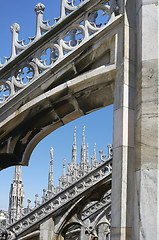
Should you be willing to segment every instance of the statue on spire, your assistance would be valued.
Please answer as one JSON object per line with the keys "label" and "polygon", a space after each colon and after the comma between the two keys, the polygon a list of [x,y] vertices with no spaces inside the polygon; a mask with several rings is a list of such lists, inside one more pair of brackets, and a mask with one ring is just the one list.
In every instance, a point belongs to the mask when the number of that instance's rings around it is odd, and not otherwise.
{"label": "statue on spire", "polygon": [[72,162],[75,166],[76,165],[77,153],[76,140],[76,127],[75,125],[74,135],[74,139],[72,149]]}
{"label": "statue on spire", "polygon": [[85,153],[86,149],[85,142],[85,126],[83,126],[83,135],[82,140],[81,153],[81,164],[85,163]]}
{"label": "statue on spire", "polygon": [[47,196],[52,196],[52,195],[54,191],[53,176],[53,149],[51,146],[50,153],[50,158],[51,156],[50,165],[49,173],[48,182],[48,187]]}
{"label": "statue on spire", "polygon": [[89,155],[89,149],[88,144],[87,142],[87,147],[86,156],[86,160],[87,170],[91,169],[90,168]]}
{"label": "statue on spire", "polygon": [[53,148],[51,146],[50,153],[51,161],[53,158]]}

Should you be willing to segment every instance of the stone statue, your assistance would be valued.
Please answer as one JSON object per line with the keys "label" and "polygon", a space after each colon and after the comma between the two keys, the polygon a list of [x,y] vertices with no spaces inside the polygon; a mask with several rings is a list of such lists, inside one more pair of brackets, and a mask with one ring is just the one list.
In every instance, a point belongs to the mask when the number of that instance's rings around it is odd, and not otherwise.
{"label": "stone statue", "polygon": [[51,147],[50,152],[50,156],[52,160],[53,158],[53,148]]}

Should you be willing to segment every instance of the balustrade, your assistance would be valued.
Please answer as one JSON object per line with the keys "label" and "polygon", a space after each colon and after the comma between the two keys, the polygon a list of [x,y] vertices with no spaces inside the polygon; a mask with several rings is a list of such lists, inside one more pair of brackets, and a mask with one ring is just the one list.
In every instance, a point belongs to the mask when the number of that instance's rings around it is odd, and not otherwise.
{"label": "balustrade", "polygon": [[[51,215],[56,211],[66,204],[67,204],[74,199],[77,198],[77,199],[89,189],[96,184],[97,184],[105,179],[106,179],[111,182],[112,166],[112,158],[108,158],[107,160],[102,163],[101,164],[100,162],[96,169],[89,170],[91,171],[80,178],[81,179],[76,179],[76,181],[70,185],[68,185],[62,190],[56,194],[52,194],[54,195],[49,199],[45,200],[41,205],[37,204],[34,209],[30,209],[30,199],[29,202],[29,211],[26,215],[20,216],[22,217],[15,222],[8,226],[8,229],[16,235],[20,234],[21,233],[39,222],[43,219]],[[105,202],[110,204],[110,192],[108,192],[108,193],[104,199],[103,198],[103,203],[99,203],[101,208]],[[38,195],[36,195],[36,203],[37,203],[37,199]],[[85,215],[85,211],[83,214],[83,219]]]}
{"label": "balustrade", "polygon": [[18,35],[20,30],[20,26],[16,23],[11,26],[12,38],[12,49],[11,56],[4,59],[6,60],[4,64],[0,63],[0,105],[2,105],[13,96],[18,92],[24,88],[29,84],[34,81],[45,71],[51,68],[56,65],[63,60],[83,44],[95,36],[99,32],[113,21],[113,18],[115,21],[115,14],[117,11],[117,5],[116,0],[107,0],[97,1],[97,3],[85,11],[72,23],[72,20],[67,26],[67,27],[57,34],[52,34],[51,39],[50,38],[40,47],[33,53],[31,52],[26,60],[24,60],[17,65],[16,65],[4,74],[4,69],[21,54],[31,47],[37,41],[53,29],[56,30],[59,24],[64,21],[69,15],[88,3],[90,0],[80,0],[76,1],[62,0],[61,9],[61,15],[59,19],[55,19],[55,23],[51,26],[49,24],[49,20],[45,21],[43,19],[43,14],[45,7],[44,5],[40,3],[36,5],[35,10],[37,16],[36,33],[35,37],[30,38],[30,43],[26,46],[24,40],[20,41],[18,39]]}

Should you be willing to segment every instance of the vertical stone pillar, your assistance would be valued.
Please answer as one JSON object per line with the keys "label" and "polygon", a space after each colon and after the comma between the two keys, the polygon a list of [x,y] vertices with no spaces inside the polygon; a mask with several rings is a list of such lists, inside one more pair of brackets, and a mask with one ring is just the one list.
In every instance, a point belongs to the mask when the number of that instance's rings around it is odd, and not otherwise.
{"label": "vertical stone pillar", "polygon": [[136,151],[135,174],[135,193],[134,216],[133,239],[138,240],[148,239],[159,240],[159,76],[158,72],[159,68],[159,23],[158,25],[159,17],[159,0],[138,0],[136,6],[137,34],[137,92],[136,137]]}
{"label": "vertical stone pillar", "polygon": [[40,226],[40,238],[38,239],[43,240],[53,240],[54,238],[54,222],[52,218],[48,218],[50,219],[45,220],[45,222],[43,222]]}
{"label": "vertical stone pillar", "polygon": [[132,240],[132,226],[133,204],[133,199],[134,171],[134,157],[135,149],[134,145],[135,133],[135,115],[136,81],[135,67],[136,65],[136,47],[135,10],[135,0],[118,0],[121,14],[123,14],[123,21],[119,24],[118,29],[117,59],[118,73],[115,82],[114,105],[114,117],[113,140],[113,164],[112,187],[112,204],[111,213],[112,217],[111,228],[111,240]]}

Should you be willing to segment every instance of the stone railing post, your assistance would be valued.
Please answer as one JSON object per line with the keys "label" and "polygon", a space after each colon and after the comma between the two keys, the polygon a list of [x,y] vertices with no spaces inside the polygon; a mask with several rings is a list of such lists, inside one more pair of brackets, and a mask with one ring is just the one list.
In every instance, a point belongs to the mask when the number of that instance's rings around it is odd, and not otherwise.
{"label": "stone railing post", "polygon": [[11,58],[12,58],[16,57],[17,53],[16,50],[17,52],[16,48],[16,45],[18,41],[18,36],[20,29],[20,28],[19,24],[15,23],[11,26],[12,38],[12,47]]}
{"label": "stone railing post", "polygon": [[42,35],[41,30],[41,26],[43,19],[43,13],[45,9],[45,6],[43,4],[39,3],[35,6],[36,18],[36,38],[38,38]]}

